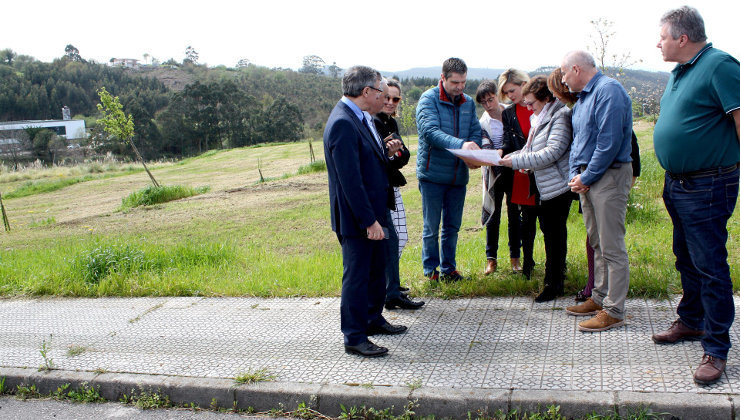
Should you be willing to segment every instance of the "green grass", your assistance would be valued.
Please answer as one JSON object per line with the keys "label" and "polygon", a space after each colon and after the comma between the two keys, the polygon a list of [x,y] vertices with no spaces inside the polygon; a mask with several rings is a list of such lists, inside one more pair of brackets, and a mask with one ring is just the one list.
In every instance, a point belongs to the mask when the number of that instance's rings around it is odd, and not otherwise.
{"label": "green grass", "polygon": [[150,185],[125,197],[122,201],[121,209],[124,210],[140,206],[149,206],[189,197],[204,193],[209,191],[210,187],[206,186],[195,188],[176,185],[164,185],[157,187]]}
{"label": "green grass", "polygon": [[[220,151],[153,169],[156,177],[166,183],[212,184],[212,192],[197,199],[172,201],[116,212],[116,207],[123,196],[147,183],[146,176],[118,177],[82,183],[74,188],[74,196],[63,193],[37,194],[4,202],[13,228],[10,233],[0,232],[0,296],[261,296],[338,296],[341,288],[342,262],[340,245],[330,227],[327,179],[322,171],[295,175],[301,166],[311,166],[307,142]],[[413,159],[403,170],[409,184],[402,188],[411,238],[400,261],[401,283],[411,286],[413,294],[449,298],[465,296],[534,296],[541,286],[545,259],[541,233],[535,240],[535,267],[531,281],[509,271],[505,212],[502,217],[499,245],[499,270],[494,276],[482,276],[485,263],[485,231],[480,225],[481,188],[479,171],[471,171],[457,254],[458,267],[468,279],[452,284],[429,282],[423,277],[421,266],[421,206]],[[652,151],[652,127],[643,124],[637,129],[642,155],[642,174],[631,194],[627,217],[627,241],[631,271],[630,296],[662,297],[681,291],[671,247],[672,226],[661,199],[663,173]],[[568,271],[565,291],[572,294],[584,286],[587,273],[584,222],[574,202],[568,221]],[[735,290],[740,289],[740,218],[737,211],[729,223],[728,252]],[[77,207],[94,206],[98,201],[112,203],[90,216]],[[276,179],[270,182],[258,183],[258,159],[264,176]],[[417,141],[406,139],[413,151]]]}

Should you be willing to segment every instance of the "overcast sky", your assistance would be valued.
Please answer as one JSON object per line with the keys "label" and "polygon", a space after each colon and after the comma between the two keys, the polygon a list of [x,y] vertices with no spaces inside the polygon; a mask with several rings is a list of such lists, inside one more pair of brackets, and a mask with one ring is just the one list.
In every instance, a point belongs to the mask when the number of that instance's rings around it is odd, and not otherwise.
{"label": "overcast sky", "polygon": [[[643,60],[632,68],[670,71],[675,64],[663,62],[657,47],[660,18],[664,12],[688,3],[678,1],[656,0],[467,1],[401,0],[382,2],[352,2],[348,0],[266,0],[252,1],[224,0],[192,1],[146,0],[98,1],[80,0],[76,1],[6,1],[2,8],[3,22],[0,32],[0,49],[7,48],[46,62],[63,55],[66,44],[73,44],[84,58],[107,63],[111,57],[143,59],[145,53],[162,61],[172,58],[182,62],[187,45],[198,51],[200,64],[234,66],[242,57],[260,66],[298,69],[305,55],[316,55],[343,68],[359,63],[390,72],[417,67],[438,66],[449,56],[462,57],[470,67],[535,69],[540,66],[559,65],[564,54],[571,50],[588,48],[593,30],[590,20],[605,18],[614,22],[614,38],[610,50],[616,53],[629,52],[634,60]],[[740,3],[736,0],[692,0],[704,18],[709,41],[740,59]]]}

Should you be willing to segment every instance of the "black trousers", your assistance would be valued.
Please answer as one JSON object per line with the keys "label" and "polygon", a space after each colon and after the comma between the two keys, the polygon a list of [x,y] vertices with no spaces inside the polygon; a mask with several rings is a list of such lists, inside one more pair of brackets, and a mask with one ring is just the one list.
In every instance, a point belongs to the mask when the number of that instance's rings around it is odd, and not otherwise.
{"label": "black trousers", "polygon": [[544,284],[563,290],[566,268],[567,246],[567,220],[573,199],[573,193],[568,191],[558,196],[548,200],[542,200],[537,206],[523,206],[522,240],[523,244],[524,260],[523,264],[532,263],[533,242],[535,234],[536,219],[539,219],[540,229],[543,235],[546,257]]}

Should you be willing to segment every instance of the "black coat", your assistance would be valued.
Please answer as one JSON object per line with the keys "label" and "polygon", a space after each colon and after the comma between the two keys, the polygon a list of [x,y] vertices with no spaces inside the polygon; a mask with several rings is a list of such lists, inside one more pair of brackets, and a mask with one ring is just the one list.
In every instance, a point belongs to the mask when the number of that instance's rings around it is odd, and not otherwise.
{"label": "black coat", "polygon": [[[404,144],[401,149],[393,158],[388,160],[387,173],[390,185],[393,187],[400,187],[406,185],[407,182],[400,169],[406,165],[410,158],[410,153]],[[400,138],[398,126],[396,121],[393,117],[381,112],[374,116],[373,121],[378,133],[383,140],[390,135],[394,133]]]}

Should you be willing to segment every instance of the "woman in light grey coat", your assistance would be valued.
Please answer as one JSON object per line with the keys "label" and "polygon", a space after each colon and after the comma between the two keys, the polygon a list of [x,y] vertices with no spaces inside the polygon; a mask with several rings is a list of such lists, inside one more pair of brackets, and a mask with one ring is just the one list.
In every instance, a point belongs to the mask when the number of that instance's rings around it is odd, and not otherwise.
{"label": "woman in light grey coat", "polygon": [[537,207],[536,212],[545,243],[546,261],[544,284],[544,289],[540,295],[535,298],[536,302],[550,301],[563,294],[566,266],[567,244],[567,231],[566,224],[573,196],[568,185],[568,164],[570,147],[572,139],[571,110],[555,98],[548,88],[546,76],[536,76],[523,86],[522,91],[526,105],[534,111],[529,137],[525,146],[520,150],[505,156],[500,165],[511,167],[515,170],[524,170],[533,171],[536,182]]}

